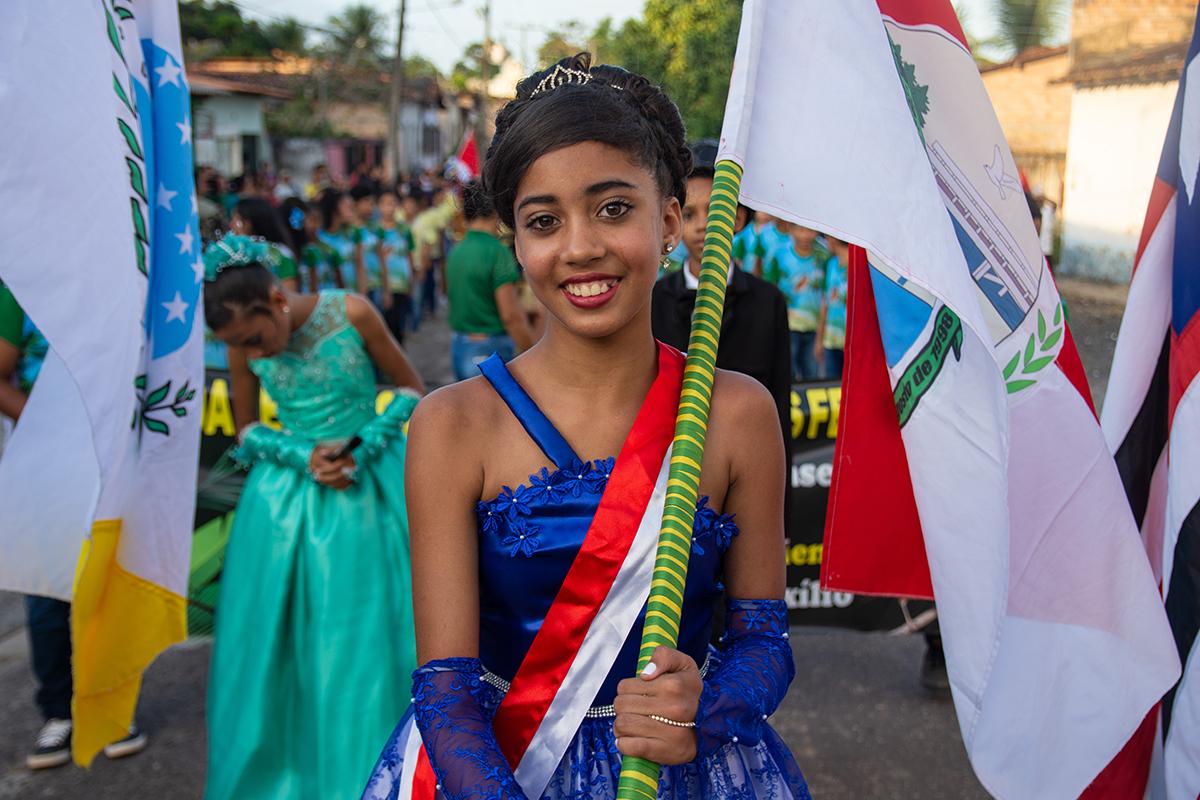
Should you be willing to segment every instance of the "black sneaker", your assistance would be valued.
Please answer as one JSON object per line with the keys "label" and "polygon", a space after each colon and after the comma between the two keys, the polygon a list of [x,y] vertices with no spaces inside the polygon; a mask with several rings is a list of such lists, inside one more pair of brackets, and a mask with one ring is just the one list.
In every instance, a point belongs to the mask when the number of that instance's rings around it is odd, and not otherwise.
{"label": "black sneaker", "polygon": [[36,770],[58,767],[67,764],[71,758],[71,746],[72,720],[50,719],[42,727],[37,737],[34,750],[26,756],[26,764],[29,769]]}
{"label": "black sneaker", "polygon": [[950,692],[950,688],[944,651],[939,637],[935,640],[927,640],[927,648],[922,662],[920,674],[920,684],[929,691],[941,694]]}
{"label": "black sneaker", "polygon": [[110,759],[118,759],[133,755],[144,750],[148,742],[146,734],[140,731],[135,722],[130,728],[129,736],[105,746],[104,755]]}

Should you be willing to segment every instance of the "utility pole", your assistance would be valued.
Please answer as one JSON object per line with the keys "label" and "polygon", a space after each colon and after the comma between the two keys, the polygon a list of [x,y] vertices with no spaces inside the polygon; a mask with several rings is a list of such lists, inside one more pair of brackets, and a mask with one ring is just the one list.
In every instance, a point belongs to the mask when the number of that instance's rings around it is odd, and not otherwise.
{"label": "utility pole", "polygon": [[482,11],[484,26],[483,50],[481,61],[481,87],[477,107],[476,130],[475,138],[481,166],[489,144],[488,130],[489,102],[488,84],[491,78],[491,55],[492,51],[491,22],[492,0],[485,0]]}
{"label": "utility pole", "polygon": [[551,29],[543,25],[531,24],[504,26],[510,30],[514,30],[520,32],[520,51],[522,66],[527,75],[538,67],[537,58],[531,53],[528,42],[528,36],[529,32],[546,33]]}
{"label": "utility pole", "polygon": [[404,86],[404,70],[403,45],[407,0],[399,0],[399,18],[396,42],[396,50],[392,69],[388,121],[388,138],[385,154],[385,172],[390,182],[399,174],[401,161],[400,141],[401,121],[401,110]]}

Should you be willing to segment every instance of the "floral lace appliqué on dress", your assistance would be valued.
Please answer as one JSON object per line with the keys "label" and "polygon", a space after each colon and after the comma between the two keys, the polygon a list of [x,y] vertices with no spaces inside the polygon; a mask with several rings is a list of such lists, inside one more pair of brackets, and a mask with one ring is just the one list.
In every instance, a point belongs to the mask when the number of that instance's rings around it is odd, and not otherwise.
{"label": "floral lace appliqu\u00e9 on dress", "polygon": [[[602,495],[615,463],[615,457],[584,462],[576,460],[568,467],[552,470],[547,467],[530,476],[528,484],[521,484],[515,489],[505,485],[496,499],[478,502],[476,509],[481,535],[497,537],[512,557],[533,555],[540,545],[540,528],[530,520],[539,511],[585,495]],[[702,495],[697,505],[691,550],[696,554],[704,555],[706,542],[723,554],[728,551],[738,531],[733,515],[723,514],[709,507],[709,498]]]}

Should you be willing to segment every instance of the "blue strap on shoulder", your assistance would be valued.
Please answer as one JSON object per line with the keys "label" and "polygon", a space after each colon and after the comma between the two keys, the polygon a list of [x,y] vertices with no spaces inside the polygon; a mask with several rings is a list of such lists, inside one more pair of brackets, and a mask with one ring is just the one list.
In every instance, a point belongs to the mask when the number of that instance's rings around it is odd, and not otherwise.
{"label": "blue strap on shoulder", "polygon": [[498,354],[494,354],[478,365],[481,372],[520,422],[530,436],[557,468],[566,469],[579,460],[572,448],[527,393],[513,377]]}

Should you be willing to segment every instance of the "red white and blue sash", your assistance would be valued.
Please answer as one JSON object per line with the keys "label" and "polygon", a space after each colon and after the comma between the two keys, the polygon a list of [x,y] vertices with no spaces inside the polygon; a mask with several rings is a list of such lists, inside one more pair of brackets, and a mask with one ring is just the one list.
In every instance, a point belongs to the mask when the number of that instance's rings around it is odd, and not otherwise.
{"label": "red white and blue sash", "polygon": [[[621,449],[582,546],[493,720],[495,735],[524,793],[531,798],[541,796],[639,617],[648,596],[666,495],[669,455],[682,382],[684,358],[678,351],[659,343],[658,374]],[[404,742],[399,798],[435,800],[436,779],[414,726]]]}

